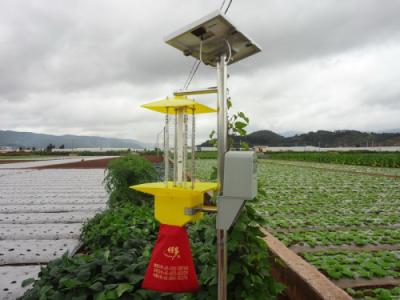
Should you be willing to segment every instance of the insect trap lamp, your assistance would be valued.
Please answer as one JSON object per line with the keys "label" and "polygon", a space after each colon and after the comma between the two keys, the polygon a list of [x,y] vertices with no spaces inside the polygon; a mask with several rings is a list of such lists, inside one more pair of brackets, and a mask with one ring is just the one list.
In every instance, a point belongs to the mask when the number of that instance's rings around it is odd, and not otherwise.
{"label": "insect trap lamp", "polygon": [[[203,211],[196,211],[196,207],[202,207],[205,193],[217,190],[217,183],[196,181],[195,170],[195,120],[197,114],[212,113],[217,111],[184,96],[175,96],[143,105],[144,108],[165,114],[164,141],[164,166],[165,170],[163,182],[148,183],[132,186],[132,189],[153,195],[154,201],[155,218],[161,223],[157,240],[142,284],[142,288],[165,292],[195,292],[199,287],[191,253],[188,236],[185,224],[202,219]],[[189,149],[191,155],[190,164],[188,164],[188,155]],[[189,133],[189,122],[191,126]]]}
{"label": "insect trap lamp", "polygon": [[[165,292],[195,292],[198,287],[185,224],[201,219],[203,212],[217,212],[216,228],[217,234],[218,300],[227,300],[227,241],[228,231],[234,223],[246,201],[255,197],[257,188],[255,153],[250,151],[227,151],[227,81],[228,77],[227,66],[242,60],[261,51],[260,47],[238,29],[218,10],[186,26],[167,37],[165,42],[180,51],[186,56],[191,56],[205,64],[217,68],[217,87],[197,90],[182,90],[175,92],[173,97],[143,105],[146,108],[165,114],[164,143],[164,159],[165,169],[164,182],[151,183],[132,186],[135,190],[154,195],[155,199],[155,217],[161,223],[158,237],[142,286],[144,288]],[[217,112],[218,172],[217,183],[195,181],[195,116],[199,114]],[[210,94],[217,93],[217,111],[185,97],[191,95]],[[217,208],[208,210],[203,204],[204,194],[211,191],[217,192]],[[189,128],[189,117],[192,121],[191,146],[188,147]],[[173,146],[170,147],[170,134],[173,130]],[[191,153],[190,168],[188,162],[188,151],[190,147]],[[186,174],[190,174],[189,181]]]}

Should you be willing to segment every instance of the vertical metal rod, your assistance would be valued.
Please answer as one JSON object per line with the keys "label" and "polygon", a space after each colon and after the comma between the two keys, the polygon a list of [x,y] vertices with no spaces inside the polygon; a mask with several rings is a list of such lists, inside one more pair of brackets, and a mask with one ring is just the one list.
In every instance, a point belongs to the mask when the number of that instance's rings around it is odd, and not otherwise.
{"label": "vertical metal rod", "polygon": [[168,186],[169,174],[169,110],[167,106],[167,111],[165,119],[164,136],[164,166],[165,170],[164,175],[164,182],[166,187]]}
{"label": "vertical metal rod", "polygon": [[192,111],[192,127],[191,146],[191,161],[192,163],[191,170],[192,168],[191,175],[192,189],[194,189],[196,176],[195,156],[195,114],[195,109],[193,106]]}
{"label": "vertical metal rod", "polygon": [[[218,124],[217,128],[218,140],[218,181],[220,189],[219,194],[221,195],[223,190],[224,174],[224,160],[227,149],[227,70],[226,55],[222,55],[219,62],[217,64],[217,77],[218,99]],[[225,230],[217,229],[217,259],[218,281],[218,300],[227,300],[227,231]]]}
{"label": "vertical metal rod", "polygon": [[225,154],[227,150],[227,84],[227,65],[225,61],[226,57],[225,55],[221,55],[220,62],[217,63],[217,79],[218,99],[217,110],[218,108],[217,123],[218,121],[217,128],[218,154],[218,181],[220,188],[220,192],[221,194],[223,189],[224,169],[224,162]]}
{"label": "vertical metal rod", "polygon": [[187,177],[187,164],[188,140],[188,117],[187,110],[185,107],[183,116],[184,120],[184,130],[183,151],[183,187],[185,187],[186,189]]}
{"label": "vertical metal rod", "polygon": [[184,130],[184,108],[180,108],[175,111],[177,111],[176,116],[176,151],[176,185],[179,186],[183,186],[184,180],[184,139],[185,135]]}
{"label": "vertical metal rod", "polygon": [[177,164],[178,148],[177,150],[178,137],[177,130],[178,132],[177,119],[177,111],[175,108],[175,117],[174,136],[174,165],[173,163],[174,174],[173,185],[176,186],[177,182]]}

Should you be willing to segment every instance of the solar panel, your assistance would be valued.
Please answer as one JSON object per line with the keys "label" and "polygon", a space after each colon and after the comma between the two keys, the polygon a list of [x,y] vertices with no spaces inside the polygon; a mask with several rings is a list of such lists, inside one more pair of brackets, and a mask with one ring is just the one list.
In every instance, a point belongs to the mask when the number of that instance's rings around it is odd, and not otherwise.
{"label": "solar panel", "polygon": [[221,55],[225,54],[231,58],[228,64],[234,63],[261,51],[261,48],[247,36],[237,29],[228,18],[218,10],[188,25],[166,37],[165,42],[181,51],[188,56],[192,56],[197,59],[200,59],[200,48],[201,50],[201,59],[206,65],[216,66]]}

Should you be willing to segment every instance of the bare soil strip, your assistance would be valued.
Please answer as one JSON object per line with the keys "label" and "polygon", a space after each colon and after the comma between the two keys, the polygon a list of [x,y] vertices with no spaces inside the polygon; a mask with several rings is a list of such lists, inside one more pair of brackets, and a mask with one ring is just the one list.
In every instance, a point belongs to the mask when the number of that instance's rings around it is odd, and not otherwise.
{"label": "bare soil strip", "polygon": [[164,159],[162,155],[150,154],[144,154],[146,155],[141,155],[142,157],[152,163],[161,163],[165,160]]}
{"label": "bare soil strip", "polygon": [[315,247],[296,245],[291,246],[288,248],[297,253],[310,253],[326,251],[383,251],[381,250],[390,251],[395,251],[400,250],[400,244],[394,245],[385,244],[375,245],[371,245],[359,246],[355,245],[324,246],[315,246]]}
{"label": "bare soil strip", "polygon": [[[106,159],[91,160],[87,160],[83,159],[79,162],[75,162],[69,163],[68,162],[61,164],[51,165],[51,162],[49,162],[49,165],[37,167],[33,168],[39,170],[44,169],[105,169],[110,161],[116,158],[104,158]],[[32,168],[28,168],[28,169],[32,169]]]}
{"label": "bare soil strip", "polygon": [[[79,162],[65,163],[53,165],[49,161],[49,165],[42,166],[33,168],[27,168],[30,169],[39,169],[37,170],[44,169],[105,169],[110,161],[118,157],[113,157],[111,158],[95,159],[89,160],[85,160],[84,158]],[[161,156],[153,155],[145,155],[142,157],[152,163],[158,163],[164,160],[162,158]]]}
{"label": "bare soil strip", "polygon": [[274,161],[274,163],[277,163],[283,165],[292,166],[301,168],[305,168],[312,169],[328,171],[337,172],[347,173],[354,174],[358,174],[372,176],[376,176],[387,177],[391,178],[400,179],[400,176],[398,175],[387,174],[381,173],[377,173],[365,172],[348,170],[344,170],[320,167],[312,166],[299,165],[281,162],[279,161]]}
{"label": "bare soil strip", "polygon": [[384,277],[383,278],[361,279],[362,278],[354,279],[341,279],[334,281],[333,282],[338,286],[344,289],[349,288],[368,288],[389,287],[396,286],[400,285],[400,278]]}

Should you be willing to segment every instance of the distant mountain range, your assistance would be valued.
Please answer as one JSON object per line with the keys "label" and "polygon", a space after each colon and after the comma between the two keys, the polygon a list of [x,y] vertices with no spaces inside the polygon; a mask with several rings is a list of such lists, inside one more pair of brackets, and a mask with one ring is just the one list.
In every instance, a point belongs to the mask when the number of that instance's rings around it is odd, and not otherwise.
{"label": "distant mountain range", "polygon": [[[239,145],[239,141],[247,142],[251,146],[263,145],[270,146],[305,146],[328,147],[354,147],[377,146],[400,146],[400,131],[388,133],[381,133],[363,132],[351,130],[326,131],[322,130],[314,132],[305,133],[287,137],[280,135],[268,130],[261,130],[249,134],[243,137],[234,137],[235,144]],[[211,146],[208,141],[201,145],[204,146]]]}
{"label": "distant mountain range", "polygon": [[[400,146],[400,130],[387,133],[381,133],[363,132],[351,130],[325,131],[321,130],[314,132],[304,133],[286,137],[268,130],[261,130],[249,134],[243,137],[234,137],[235,144],[238,145],[240,141],[248,142],[250,146],[259,146],[263,145],[270,146],[292,146],[347,147],[384,146]],[[7,131],[0,130],[0,146],[17,148],[21,147],[28,148],[44,149],[51,143],[58,149],[62,144],[66,148],[129,148],[133,149],[152,148],[152,146],[130,139],[109,138],[93,136],[62,135],[62,136],[25,132]],[[208,141],[200,146],[211,146]]]}
{"label": "distant mountain range", "polygon": [[29,132],[20,132],[5,130],[7,131],[0,130],[0,146],[6,146],[16,148],[22,147],[27,148],[35,147],[37,149],[41,149],[46,148],[49,144],[53,144],[57,148],[62,145],[66,148],[128,148],[135,149],[146,148],[146,145],[135,140],[127,139],[109,138],[94,136],[61,135],[63,136],[40,134]]}

